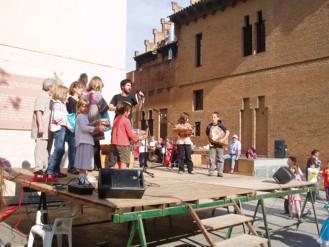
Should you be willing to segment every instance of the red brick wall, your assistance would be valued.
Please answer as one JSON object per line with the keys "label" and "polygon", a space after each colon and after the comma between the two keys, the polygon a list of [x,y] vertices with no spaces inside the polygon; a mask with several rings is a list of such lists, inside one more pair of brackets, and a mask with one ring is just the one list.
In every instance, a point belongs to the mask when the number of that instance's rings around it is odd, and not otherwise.
{"label": "red brick wall", "polygon": [[40,94],[42,87],[42,79],[18,75],[10,74],[2,69],[0,72],[0,129],[17,130],[29,130],[31,127],[32,116],[33,110],[34,100],[37,95]]}
{"label": "red brick wall", "polygon": [[[275,0],[271,1],[253,0],[249,0],[244,3],[239,1],[234,7],[228,7],[223,11],[217,11],[215,15],[209,15],[205,18],[201,18],[186,25],[181,26],[178,33],[178,52],[175,78],[177,84],[184,84],[196,82],[203,82],[212,79],[221,78],[260,70],[328,56],[329,54],[329,34],[328,30],[329,22],[328,14],[329,4],[329,0],[301,1],[287,1]],[[244,16],[249,15],[251,24],[253,25],[253,39],[255,42],[255,27],[254,23],[257,22],[257,11],[262,10],[262,14],[266,24],[266,52],[258,54],[254,56],[243,57],[242,52],[242,28],[244,25]],[[195,68],[195,35],[202,31],[202,67]],[[254,44],[253,49],[257,49]]]}
{"label": "red brick wall", "polygon": [[[170,85],[167,89],[146,98],[145,109],[156,108],[168,108],[168,119],[175,123],[181,111],[190,113],[192,123],[201,120],[201,137],[193,137],[195,145],[205,145],[208,141],[203,131],[210,120],[211,111],[219,111],[226,125],[232,133],[241,134],[243,101],[244,97],[250,99],[251,116],[246,117],[250,123],[245,123],[250,133],[246,132],[242,137],[242,144],[248,146],[254,144],[270,156],[274,156],[274,140],[285,139],[290,155],[297,155],[303,165],[312,148],[320,149],[322,161],[328,160],[329,132],[329,99],[327,95],[329,91],[329,17],[329,0],[301,1],[287,1],[275,0],[271,1],[249,0],[244,3],[240,1],[234,6],[181,26],[177,31],[178,43],[178,51],[177,58],[170,62],[157,61],[141,68],[135,75],[136,87],[141,87],[144,91],[155,90]],[[242,53],[242,30],[245,15],[249,15],[253,24],[257,21],[257,13],[261,9],[266,25],[266,52],[244,57]],[[203,32],[202,67],[195,67],[195,35],[199,32]],[[204,110],[193,112],[193,90],[204,89]],[[263,109],[258,105],[260,96],[264,96]],[[253,25],[253,35],[256,27]]]}

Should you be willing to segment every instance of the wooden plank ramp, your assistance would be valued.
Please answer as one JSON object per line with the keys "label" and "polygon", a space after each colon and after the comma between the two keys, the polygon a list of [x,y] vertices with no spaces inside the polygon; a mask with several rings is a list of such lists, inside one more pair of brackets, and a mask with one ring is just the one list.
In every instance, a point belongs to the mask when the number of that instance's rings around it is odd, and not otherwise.
{"label": "wooden plank ramp", "polygon": [[254,247],[263,245],[264,247],[267,243],[267,239],[252,235],[244,234],[235,237],[218,242],[217,241],[215,247],[237,247],[241,246],[246,247]]}
{"label": "wooden plank ramp", "polygon": [[223,215],[215,217],[205,219],[201,220],[202,223],[207,229],[212,230],[220,229],[238,225],[248,222],[251,222],[253,219],[244,215],[236,214],[226,214],[228,215]]}

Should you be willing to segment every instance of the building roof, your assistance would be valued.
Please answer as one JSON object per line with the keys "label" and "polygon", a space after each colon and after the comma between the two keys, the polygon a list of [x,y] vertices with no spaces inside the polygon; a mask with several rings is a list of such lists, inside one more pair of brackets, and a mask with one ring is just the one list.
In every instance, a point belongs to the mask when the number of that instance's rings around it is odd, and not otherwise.
{"label": "building roof", "polygon": [[163,55],[169,52],[167,51],[171,48],[175,50],[177,50],[177,41],[175,41],[173,42],[159,45],[157,48],[152,51],[149,51],[138,55],[134,57],[134,59],[137,63],[142,64],[149,62],[153,60],[157,59],[157,54],[159,53]]}
{"label": "building roof", "polygon": [[241,1],[245,2],[247,0],[201,0],[169,16],[169,19],[176,24],[180,25],[183,24],[189,23],[191,21],[196,20],[201,17],[204,17],[209,14],[214,14],[217,10],[221,10],[224,11],[226,7],[230,6],[234,7],[237,2]]}

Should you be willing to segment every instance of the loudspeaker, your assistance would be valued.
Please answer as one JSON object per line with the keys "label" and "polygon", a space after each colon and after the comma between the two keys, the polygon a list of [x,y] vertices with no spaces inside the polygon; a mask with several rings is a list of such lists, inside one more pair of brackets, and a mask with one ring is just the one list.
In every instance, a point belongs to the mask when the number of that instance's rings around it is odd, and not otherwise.
{"label": "loudspeaker", "polygon": [[85,195],[89,195],[93,193],[94,187],[91,185],[81,185],[77,182],[79,181],[74,181],[68,184],[68,192],[76,194]]}
{"label": "loudspeaker", "polygon": [[275,147],[274,153],[274,157],[277,158],[285,158],[286,154],[285,147],[285,141],[283,140],[275,140],[274,143],[274,149]]}
{"label": "loudspeaker", "polygon": [[273,177],[276,182],[280,184],[284,184],[289,182],[290,181],[294,178],[294,175],[288,167],[281,167],[274,173]]}
{"label": "loudspeaker", "polygon": [[99,198],[141,198],[145,192],[143,172],[142,169],[120,169],[108,168],[106,169],[100,169],[99,173],[98,184],[98,194]]}

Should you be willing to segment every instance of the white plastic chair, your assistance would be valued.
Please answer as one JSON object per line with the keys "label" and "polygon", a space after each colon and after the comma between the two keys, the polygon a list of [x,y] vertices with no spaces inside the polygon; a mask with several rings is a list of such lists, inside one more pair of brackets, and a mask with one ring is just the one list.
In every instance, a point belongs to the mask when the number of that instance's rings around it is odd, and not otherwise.
{"label": "white plastic chair", "polygon": [[62,247],[62,235],[67,235],[68,239],[69,247],[72,247],[72,222],[73,218],[56,218],[53,225],[43,224],[41,220],[42,216],[45,212],[38,210],[36,214],[36,224],[31,228],[28,240],[28,247],[33,247],[34,237],[35,234],[41,236],[41,237],[43,241],[43,247],[50,247],[52,246],[52,242],[54,235],[57,235],[57,243],[58,247]]}

